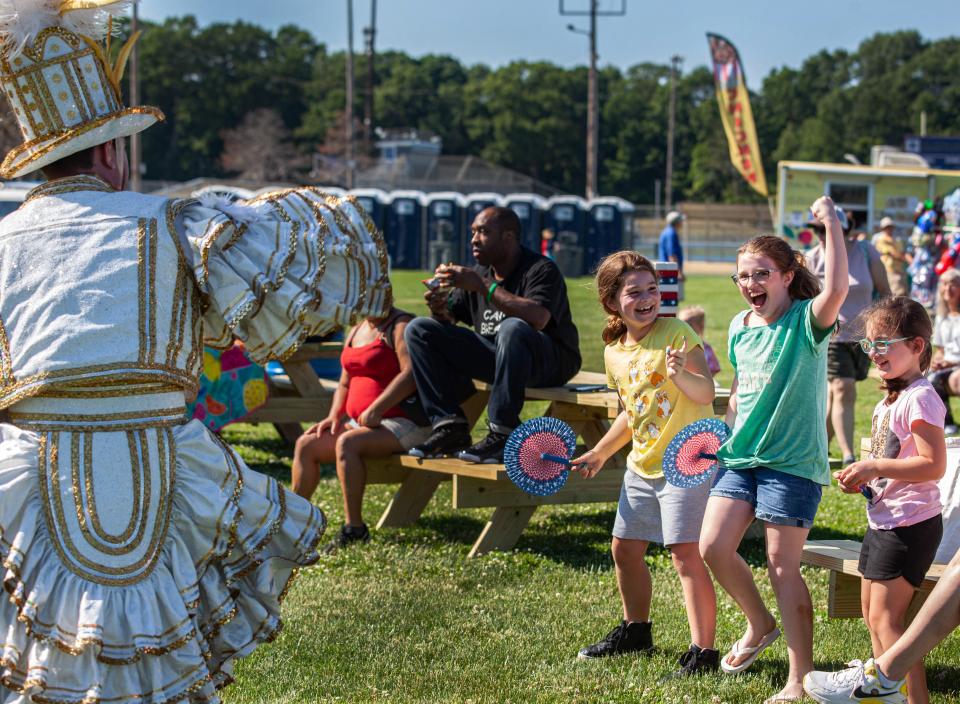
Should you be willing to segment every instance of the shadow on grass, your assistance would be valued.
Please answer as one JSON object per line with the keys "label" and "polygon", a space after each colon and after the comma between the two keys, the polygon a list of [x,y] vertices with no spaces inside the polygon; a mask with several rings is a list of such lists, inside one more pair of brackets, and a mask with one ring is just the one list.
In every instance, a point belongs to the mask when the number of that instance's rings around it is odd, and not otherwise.
{"label": "shadow on grass", "polygon": [[848,531],[838,530],[834,528],[814,525],[809,534],[809,539],[814,540],[838,540],[843,539],[861,542],[864,536],[862,532],[856,531]]}
{"label": "shadow on grass", "polygon": [[449,514],[434,514],[421,516],[414,525],[404,529],[405,537],[401,538],[394,538],[398,543],[417,542],[423,531],[434,532],[440,540],[472,545],[486,523],[482,520],[459,513],[451,513]]}

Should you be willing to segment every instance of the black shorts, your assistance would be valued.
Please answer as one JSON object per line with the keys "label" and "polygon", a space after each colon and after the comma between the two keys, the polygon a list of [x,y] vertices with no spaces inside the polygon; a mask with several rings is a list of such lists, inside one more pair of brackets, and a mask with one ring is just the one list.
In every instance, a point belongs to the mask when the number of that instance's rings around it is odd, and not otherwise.
{"label": "black shorts", "polygon": [[849,342],[830,342],[828,346],[827,369],[827,379],[842,378],[860,381],[867,378],[870,365],[870,359],[862,350],[859,343]]}
{"label": "black shorts", "polygon": [[868,528],[861,547],[858,569],[864,578],[877,581],[892,580],[902,576],[914,587],[920,587],[926,574],[933,562],[943,534],[942,516],[938,515],[913,525],[886,530]]}

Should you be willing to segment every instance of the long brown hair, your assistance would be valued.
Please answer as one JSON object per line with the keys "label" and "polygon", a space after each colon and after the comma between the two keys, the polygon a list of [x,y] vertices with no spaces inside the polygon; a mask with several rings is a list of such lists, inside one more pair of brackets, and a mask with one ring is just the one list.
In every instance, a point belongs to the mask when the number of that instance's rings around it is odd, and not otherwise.
{"label": "long brown hair", "polygon": [[812,299],[820,293],[821,287],[819,279],[807,268],[805,259],[802,253],[791,248],[787,242],[779,237],[770,235],[761,235],[750,240],[740,247],[737,253],[738,259],[741,254],[750,253],[766,256],[771,259],[782,274],[793,272],[793,278],[788,288],[788,294],[792,300],[801,300]]}
{"label": "long brown hair", "polygon": [[646,271],[652,275],[655,282],[659,283],[658,275],[652,262],[635,251],[626,250],[610,254],[601,261],[596,272],[596,281],[600,302],[608,316],[602,335],[604,342],[609,344],[619,339],[626,331],[626,326],[619,313],[617,305],[617,297],[626,275],[636,271]]}
{"label": "long brown hair", "polygon": [[[906,296],[888,296],[876,302],[864,313],[863,320],[864,330],[871,329],[875,332],[882,331],[882,334],[892,339],[903,337],[911,340],[920,337],[923,341],[924,347],[920,357],[920,369],[923,374],[929,369],[932,357],[931,341],[933,330],[932,322],[925,308],[918,302]],[[912,381],[899,377],[882,381],[881,387],[887,394],[887,402],[891,404]]]}

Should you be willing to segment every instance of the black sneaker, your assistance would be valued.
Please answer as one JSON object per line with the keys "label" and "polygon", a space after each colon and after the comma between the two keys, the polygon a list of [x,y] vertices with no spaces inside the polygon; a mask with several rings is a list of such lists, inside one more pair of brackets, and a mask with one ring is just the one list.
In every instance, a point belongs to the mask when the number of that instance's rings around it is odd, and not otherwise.
{"label": "black sneaker", "polygon": [[653,643],[651,631],[651,622],[634,622],[628,623],[624,620],[599,642],[580,650],[578,654],[578,659],[591,659],[637,652],[647,655],[653,651]]}
{"label": "black sneaker", "polygon": [[329,555],[358,542],[366,543],[370,541],[370,535],[369,530],[366,524],[356,527],[344,524],[335,538],[325,546],[323,552]]}
{"label": "black sneaker", "polygon": [[678,679],[718,671],[720,655],[718,650],[701,648],[695,644],[691,644],[688,650],[679,659],[680,669],[663,678],[663,680]]}
{"label": "black sneaker", "polygon": [[491,430],[484,439],[463,451],[458,454],[458,458],[464,461],[481,464],[502,464],[504,448],[507,440],[509,436],[495,432]]}
{"label": "black sneaker", "polygon": [[454,422],[441,425],[434,429],[430,435],[423,443],[408,450],[407,454],[419,458],[434,458],[446,455],[454,455],[470,445],[471,439],[467,423]]}

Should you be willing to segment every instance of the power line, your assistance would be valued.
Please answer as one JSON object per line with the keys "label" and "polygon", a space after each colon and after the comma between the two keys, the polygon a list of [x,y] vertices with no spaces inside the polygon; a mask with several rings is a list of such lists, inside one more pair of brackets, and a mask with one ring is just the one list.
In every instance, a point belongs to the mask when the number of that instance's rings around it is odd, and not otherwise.
{"label": "power line", "polygon": [[588,199],[598,195],[599,147],[599,110],[597,66],[597,16],[622,16],[626,14],[626,0],[621,0],[617,9],[599,10],[599,0],[589,0],[590,5],[589,10],[576,10],[567,6],[570,0],[559,0],[559,13],[565,16],[589,16],[590,27],[589,31],[581,30],[571,24],[566,27],[569,31],[588,36],[589,40],[588,102],[587,125],[586,183],[585,194]]}

